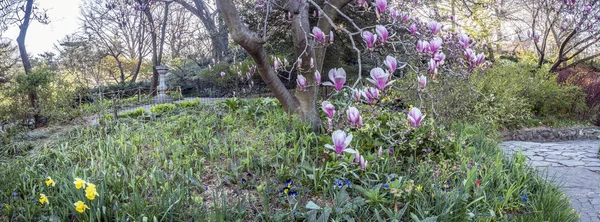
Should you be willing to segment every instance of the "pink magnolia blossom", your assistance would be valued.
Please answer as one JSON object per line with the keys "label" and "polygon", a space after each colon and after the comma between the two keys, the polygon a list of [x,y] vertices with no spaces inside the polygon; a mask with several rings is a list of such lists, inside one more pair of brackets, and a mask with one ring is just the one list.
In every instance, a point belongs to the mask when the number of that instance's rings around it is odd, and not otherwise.
{"label": "pink magnolia blossom", "polygon": [[356,126],[360,127],[363,125],[362,120],[362,119],[358,110],[356,107],[351,107],[345,112],[347,113],[347,117],[352,127]]}
{"label": "pink magnolia blossom", "polygon": [[419,76],[417,80],[418,80],[419,86],[420,89],[424,89],[426,87],[427,83],[427,77],[423,75],[422,75],[420,76]]}
{"label": "pink magnolia blossom", "polygon": [[383,153],[383,151],[382,147],[379,147],[378,154],[377,152],[378,157],[382,157]]}
{"label": "pink magnolia blossom", "polygon": [[364,31],[363,33],[362,31],[362,36],[363,40],[367,46],[367,48],[372,49],[374,46],[377,39],[377,35],[375,35],[369,31]]}
{"label": "pink magnolia blossom", "polygon": [[433,35],[437,35],[437,34],[442,28],[442,24],[435,21],[430,21],[432,22],[429,22],[427,26]]}
{"label": "pink magnolia blossom", "polygon": [[379,37],[380,42],[384,43],[386,42],[388,37],[389,37],[389,33],[387,29],[384,26],[380,25],[376,25],[376,32]]}
{"label": "pink magnolia blossom", "polygon": [[367,161],[363,158],[365,157],[361,155],[360,158],[359,162],[360,166],[360,168],[364,170],[367,166],[368,165],[368,161]]}
{"label": "pink magnolia blossom", "polygon": [[441,47],[443,43],[443,41],[442,39],[438,37],[435,37],[430,41],[429,46],[429,52],[434,53],[438,51]]}
{"label": "pink magnolia blossom", "polygon": [[208,68],[210,70],[212,70],[212,67],[209,63]]}
{"label": "pink magnolia blossom", "polygon": [[326,40],[325,35],[320,28],[319,28],[315,26],[314,28],[313,26],[312,32],[316,40],[321,42],[325,42]]}
{"label": "pink magnolia blossom", "polygon": [[397,62],[396,58],[388,55],[383,63],[387,66],[389,73],[393,73],[397,68]]}
{"label": "pink magnolia blossom", "polygon": [[363,90],[353,89],[353,97],[356,102],[360,102],[361,96],[362,98]]}
{"label": "pink magnolia blossom", "polygon": [[371,78],[367,78],[367,80],[373,84],[380,90],[381,90],[388,86],[392,84],[395,80],[393,81],[387,82],[389,78],[390,74],[382,69],[378,67],[377,68],[373,68],[370,72],[370,74]]}
{"label": "pink magnolia blossom", "polygon": [[334,145],[326,144],[325,146],[326,148],[334,150],[337,154],[341,155],[343,152],[352,153],[356,153],[356,151],[348,147],[352,139],[352,134],[347,135],[344,131],[340,130],[337,130],[332,133],[332,138]]}
{"label": "pink magnolia blossom", "polygon": [[251,75],[248,71],[246,74],[247,79],[250,80],[251,76]]}
{"label": "pink magnolia blossom", "polygon": [[329,34],[330,39],[328,40],[330,40],[330,44],[333,44],[334,40],[334,33],[331,29],[330,32],[330,36]]}
{"label": "pink magnolia blossom", "polygon": [[400,14],[401,19],[402,23],[406,23],[408,21],[409,17],[408,13],[406,13],[404,12]]}
{"label": "pink magnolia blossom", "polygon": [[428,46],[430,45],[428,41],[420,40],[418,40],[417,43],[416,47],[417,51],[417,52],[424,53],[428,52],[430,47]]}
{"label": "pink magnolia blossom", "polygon": [[355,156],[354,162],[356,163],[360,163],[360,158],[361,156],[358,151],[356,151]]}
{"label": "pink magnolia blossom", "polygon": [[429,72],[435,74],[437,74],[437,69],[439,65],[433,58],[431,60],[430,58],[429,65]]}
{"label": "pink magnolia blossom", "polygon": [[274,59],[273,64],[274,62],[273,66],[275,71],[278,71],[280,66],[279,61],[276,59]]}
{"label": "pink magnolia blossom", "polygon": [[443,52],[439,51],[434,54],[433,58],[438,64],[439,65],[437,66],[445,64],[444,63],[444,59],[445,61],[446,56]]}
{"label": "pink magnolia blossom", "polygon": [[298,85],[299,88],[303,90],[304,90],[307,84],[307,80],[303,75],[299,74],[297,77],[296,81]]}
{"label": "pink magnolia blossom", "polygon": [[319,71],[317,70],[316,69],[314,74],[315,76],[315,82],[317,85],[321,84],[321,75]]}
{"label": "pink magnolia blossom", "polygon": [[478,66],[483,63],[483,61],[485,58],[485,56],[483,52],[479,54],[478,54],[475,60],[475,62],[474,66]]}
{"label": "pink magnolia blossom", "polygon": [[412,36],[414,36],[416,34],[417,30],[417,28],[415,24],[414,23],[409,26],[409,30]]}
{"label": "pink magnolia blossom", "polygon": [[346,73],[344,69],[342,68],[334,69],[336,68],[329,70],[328,76],[331,81],[332,82],[327,82],[323,83],[323,85],[330,86],[334,86],[337,91],[341,90],[343,87],[345,83],[346,79]]}
{"label": "pink magnolia blossom", "polygon": [[369,88],[362,91],[363,98],[364,96],[370,104],[374,104],[378,98],[379,94],[379,90],[377,88],[369,87]]}
{"label": "pink magnolia blossom", "polygon": [[297,60],[297,65],[298,69],[302,69],[302,58],[299,57]]}
{"label": "pink magnolia blossom", "polygon": [[[284,57],[284,65],[285,67],[289,66],[289,62],[286,57],[285,59]],[[255,66],[252,67],[255,69]]]}
{"label": "pink magnolia blossom", "polygon": [[408,120],[411,126],[417,128],[415,127],[419,127],[420,124],[424,117],[419,109],[415,107],[414,107],[409,111],[408,116]]}
{"label": "pink magnolia blossom", "polygon": [[534,41],[537,42],[539,41],[540,37],[540,35],[536,33],[534,36]]}
{"label": "pink magnolia blossom", "polygon": [[385,0],[375,0],[374,5],[375,6],[378,13],[379,14],[383,14],[385,11],[387,7],[387,1]]}
{"label": "pink magnolia blossom", "polygon": [[467,49],[469,47],[470,43],[470,38],[464,33],[460,33],[458,37],[460,45],[464,48],[462,49]]}
{"label": "pink magnolia blossom", "polygon": [[465,52],[465,54],[467,61],[471,62],[475,60],[476,59],[476,55],[474,51],[470,49],[466,49]]}
{"label": "pink magnolia blossom", "polygon": [[393,21],[396,21],[399,17],[399,15],[397,11],[391,8],[389,9],[390,13],[391,18],[392,16]]}
{"label": "pink magnolia blossom", "polygon": [[221,72],[220,74],[221,78],[224,78],[225,76],[225,72]]}
{"label": "pink magnolia blossom", "polygon": [[333,104],[332,104],[328,101],[323,101],[321,105],[322,105],[322,109],[330,119],[333,118],[333,117],[335,113],[335,108]]}

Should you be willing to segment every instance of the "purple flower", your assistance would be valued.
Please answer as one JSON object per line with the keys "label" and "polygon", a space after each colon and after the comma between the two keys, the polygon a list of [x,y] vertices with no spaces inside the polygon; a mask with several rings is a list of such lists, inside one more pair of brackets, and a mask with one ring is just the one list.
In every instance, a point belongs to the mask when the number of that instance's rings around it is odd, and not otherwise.
{"label": "purple flower", "polygon": [[470,49],[466,49],[465,52],[465,54],[467,61],[471,62],[475,60],[476,59],[476,55],[474,51]]}
{"label": "purple flower", "polygon": [[302,75],[300,74],[298,75],[296,80],[299,88],[303,90],[305,89],[307,83],[307,79]]}
{"label": "purple flower", "polygon": [[373,48],[376,41],[377,35],[375,35],[369,31],[364,31],[363,33],[362,31],[362,36],[363,40],[367,46],[367,48],[371,49]]}
{"label": "purple flower", "polygon": [[344,131],[340,130],[337,130],[332,133],[332,138],[334,145],[326,144],[325,146],[326,148],[334,150],[336,153],[341,155],[343,152],[352,153],[356,153],[356,151],[350,148],[347,148],[350,143],[352,139],[352,134],[347,135]]}
{"label": "purple flower", "polygon": [[380,25],[376,25],[376,32],[379,37],[380,42],[385,43],[389,35],[389,33],[387,29],[384,26]]}
{"label": "purple flower", "polygon": [[444,63],[444,61],[446,56],[443,52],[439,51],[434,54],[433,58],[438,64],[439,65],[437,66],[445,64]]}
{"label": "purple flower", "polygon": [[423,75],[422,75],[420,76],[419,76],[417,80],[418,80],[419,86],[420,89],[424,89],[426,87],[427,83],[427,77]]}
{"label": "purple flower", "polygon": [[420,123],[423,119],[424,117],[419,109],[415,107],[414,107],[409,111],[408,116],[408,120],[412,127],[419,127]]}
{"label": "purple flower", "polygon": [[333,104],[332,104],[328,101],[323,101],[322,104],[322,108],[324,112],[325,112],[328,117],[329,118],[333,118],[333,117],[335,113],[335,108]]}
{"label": "purple flower", "polygon": [[390,85],[395,81],[389,81],[391,82],[387,83],[388,80],[390,75],[382,69],[378,67],[377,68],[373,68],[370,72],[370,74],[371,78],[367,78],[367,80],[373,84],[380,90],[381,90]]}
{"label": "purple flower", "polygon": [[352,127],[356,126],[360,127],[363,125],[362,120],[362,119],[358,110],[356,107],[351,107],[345,112],[347,113],[347,117]]}
{"label": "purple flower", "polygon": [[404,23],[408,21],[409,17],[410,16],[406,13],[404,12],[400,14],[401,19],[402,23]]}
{"label": "purple flower", "polygon": [[324,42],[326,41],[325,36],[325,35],[320,28],[316,27],[313,27],[312,32],[314,36],[317,41]]}
{"label": "purple flower", "polygon": [[321,75],[319,71],[317,70],[316,69],[314,74],[315,76],[315,82],[317,85],[321,84]]}
{"label": "purple flower", "polygon": [[417,30],[417,28],[415,24],[414,23],[409,26],[409,30],[412,36],[414,36],[416,34]]}
{"label": "purple flower", "polygon": [[362,96],[366,98],[368,102],[372,104],[375,103],[375,102],[379,95],[379,91],[377,88],[369,87],[369,88],[362,91]]}
{"label": "purple flower", "polygon": [[443,43],[443,41],[442,39],[438,37],[435,37],[430,41],[429,46],[429,52],[434,53],[440,49]]}
{"label": "purple flower", "polygon": [[390,15],[393,19],[393,21],[396,21],[399,17],[399,15],[397,11],[391,8],[388,10],[390,11]]}
{"label": "purple flower", "polygon": [[343,68],[339,68],[335,69],[335,68],[329,71],[328,75],[331,82],[327,82],[323,83],[323,85],[330,86],[334,86],[337,91],[341,90],[343,87],[346,80],[346,74],[344,69]]}
{"label": "purple flower", "polygon": [[355,156],[354,162],[359,163],[360,162],[360,158],[361,156],[358,151],[356,151]]}
{"label": "purple flower", "polygon": [[397,68],[397,62],[396,58],[388,55],[385,60],[384,63],[387,67],[390,74],[394,72]]}
{"label": "purple flower", "polygon": [[470,44],[470,40],[472,40],[464,33],[460,33],[458,37],[460,45],[464,48],[462,49],[466,49],[468,48]]}
{"label": "purple flower", "polygon": [[479,54],[478,54],[475,61],[475,65],[473,66],[478,66],[483,63],[483,61],[485,58],[485,56],[483,52]]}
{"label": "purple flower", "polygon": [[431,60],[430,58],[429,65],[429,72],[435,74],[437,74],[437,68],[439,65],[433,58]]}
{"label": "purple flower", "polygon": [[416,47],[417,51],[417,52],[424,53],[428,52],[429,48],[430,48],[429,45],[430,45],[429,42],[422,40],[418,40],[417,43]]}
{"label": "purple flower", "polygon": [[225,76],[225,72],[221,72],[220,74],[221,78],[224,78]]}
{"label": "purple flower", "polygon": [[374,4],[377,10],[378,14],[383,14],[385,11],[387,7],[387,1],[385,0],[375,0],[375,3]]}
{"label": "purple flower", "polygon": [[435,21],[430,21],[432,22],[429,22],[427,26],[433,35],[436,35],[442,28],[442,24],[439,23]]}
{"label": "purple flower", "polygon": [[537,42],[539,41],[540,37],[540,35],[536,33],[534,36],[534,41]]}

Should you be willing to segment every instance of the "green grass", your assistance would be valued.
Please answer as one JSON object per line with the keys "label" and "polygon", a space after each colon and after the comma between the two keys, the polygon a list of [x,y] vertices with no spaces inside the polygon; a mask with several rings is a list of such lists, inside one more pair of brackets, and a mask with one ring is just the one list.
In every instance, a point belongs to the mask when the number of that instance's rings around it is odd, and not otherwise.
{"label": "green grass", "polygon": [[[388,150],[379,157],[375,148],[367,148],[370,125],[352,132],[355,136],[354,146],[361,147],[361,153],[369,159],[369,166],[362,171],[350,156],[339,157],[324,149],[324,144],[332,142],[329,135],[316,134],[296,117],[285,114],[275,100],[261,99],[249,101],[225,101],[213,106],[200,103],[186,103],[154,120],[144,122],[134,118],[120,118],[115,125],[81,128],[69,133],[53,143],[18,155],[4,153],[0,160],[0,221],[38,221],[48,219],[59,221],[140,221],[144,219],[162,221],[190,221],[196,218],[213,221],[285,221],[302,220],[409,221],[578,221],[577,217],[557,187],[536,176],[534,171],[526,165],[525,157],[519,154],[510,159],[504,157],[484,126],[457,125],[446,131],[455,133],[446,142],[434,143],[421,137],[435,131],[409,133],[390,155]],[[412,155],[405,154],[402,146],[416,146],[418,139],[451,151],[448,155],[440,153]],[[86,199],[84,190],[74,188],[73,180],[78,177],[96,185],[98,196],[93,200]],[[83,213],[77,213],[73,204],[80,199],[91,208]],[[49,204],[43,205],[38,202],[41,192],[49,198]],[[49,175],[57,185],[48,187],[44,182]],[[287,192],[283,192],[288,180],[294,181]],[[423,126],[422,131],[431,129]]]}

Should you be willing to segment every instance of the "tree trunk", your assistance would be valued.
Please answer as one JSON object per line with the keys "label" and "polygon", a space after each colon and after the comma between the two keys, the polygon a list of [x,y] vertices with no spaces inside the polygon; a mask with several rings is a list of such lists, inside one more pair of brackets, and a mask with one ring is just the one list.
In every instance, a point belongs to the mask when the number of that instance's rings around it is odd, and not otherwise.
{"label": "tree trunk", "polygon": [[[290,11],[292,11],[292,35],[295,48],[296,56],[302,58],[302,70],[297,70],[297,74],[303,74],[306,79],[308,84],[314,85],[315,81],[315,77],[314,73],[317,67],[316,66],[312,67],[310,61],[315,58],[315,53],[314,48],[310,45],[311,41],[314,45],[313,37],[309,36],[310,29],[308,8],[308,4],[303,4],[295,0],[291,0]],[[316,104],[319,86],[309,86],[304,90],[296,89],[295,95],[299,103],[299,108],[298,113],[302,120],[309,122],[316,129],[320,123]]]}
{"label": "tree trunk", "polygon": [[[25,45],[25,40],[27,32],[30,22],[32,10],[32,7],[34,0],[27,0],[24,17],[23,18],[23,23],[19,27],[20,31],[17,40],[20,55],[26,75],[28,75],[31,73],[32,69],[31,65]],[[37,94],[35,89],[30,89],[28,93],[28,97],[31,108],[36,110],[37,106]]]}
{"label": "tree trunk", "polygon": [[[193,0],[194,6],[188,3],[184,0],[174,0],[178,3],[191,12],[200,19],[208,33],[210,33],[210,37],[212,46],[212,55],[215,60],[220,61],[228,54],[228,37],[229,33],[224,24],[222,24],[220,16],[216,16],[219,21],[219,27],[211,17],[210,13],[206,7],[204,0]],[[217,3],[217,11],[221,11],[221,6]]]}
{"label": "tree trunk", "polygon": [[163,19],[161,27],[161,36],[159,48],[158,57],[158,62],[162,64],[163,48],[165,39],[167,22],[168,20],[168,14],[170,2],[171,3],[173,2],[169,1],[164,3],[166,4],[165,5]]}
{"label": "tree trunk", "polygon": [[231,0],[216,0],[217,6],[221,9],[221,13],[229,30],[230,30],[232,39],[242,47],[243,47],[256,63],[258,71],[264,81],[271,90],[275,96],[282,105],[285,111],[289,113],[297,113],[298,101],[285,87],[271,66],[269,60],[266,50],[263,46],[264,42],[256,33],[250,31],[242,21],[235,6]]}
{"label": "tree trunk", "polygon": [[149,8],[147,6],[143,11],[149,23],[151,36],[152,46],[152,60],[153,72],[151,89],[153,93],[151,94],[155,95],[156,94],[155,89],[157,88],[158,84],[158,79],[159,75],[156,66],[159,66],[158,54],[157,43],[157,36],[152,15]]}
{"label": "tree trunk", "polygon": [[137,81],[137,78],[139,74],[141,67],[143,59],[142,52],[143,54],[143,47],[144,37],[145,27],[141,21],[140,22],[138,32],[139,39],[138,40],[138,60],[136,66],[136,68],[132,76],[131,82],[133,83]]}

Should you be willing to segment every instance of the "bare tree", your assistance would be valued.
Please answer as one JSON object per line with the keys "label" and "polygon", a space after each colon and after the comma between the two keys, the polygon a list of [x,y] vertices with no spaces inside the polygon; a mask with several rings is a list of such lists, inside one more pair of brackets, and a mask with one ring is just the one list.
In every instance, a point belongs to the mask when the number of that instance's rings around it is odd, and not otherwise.
{"label": "bare tree", "polygon": [[[549,71],[555,72],[591,60],[600,56],[600,53],[596,52],[586,53],[586,50],[595,47],[600,47],[600,38],[596,37],[600,34],[600,3],[597,1],[571,1],[544,0],[540,1],[528,1],[528,10],[531,14],[531,33],[535,48],[539,56],[538,62],[538,66],[541,66],[548,56],[556,57]],[[554,50],[549,53],[549,49]]]}

